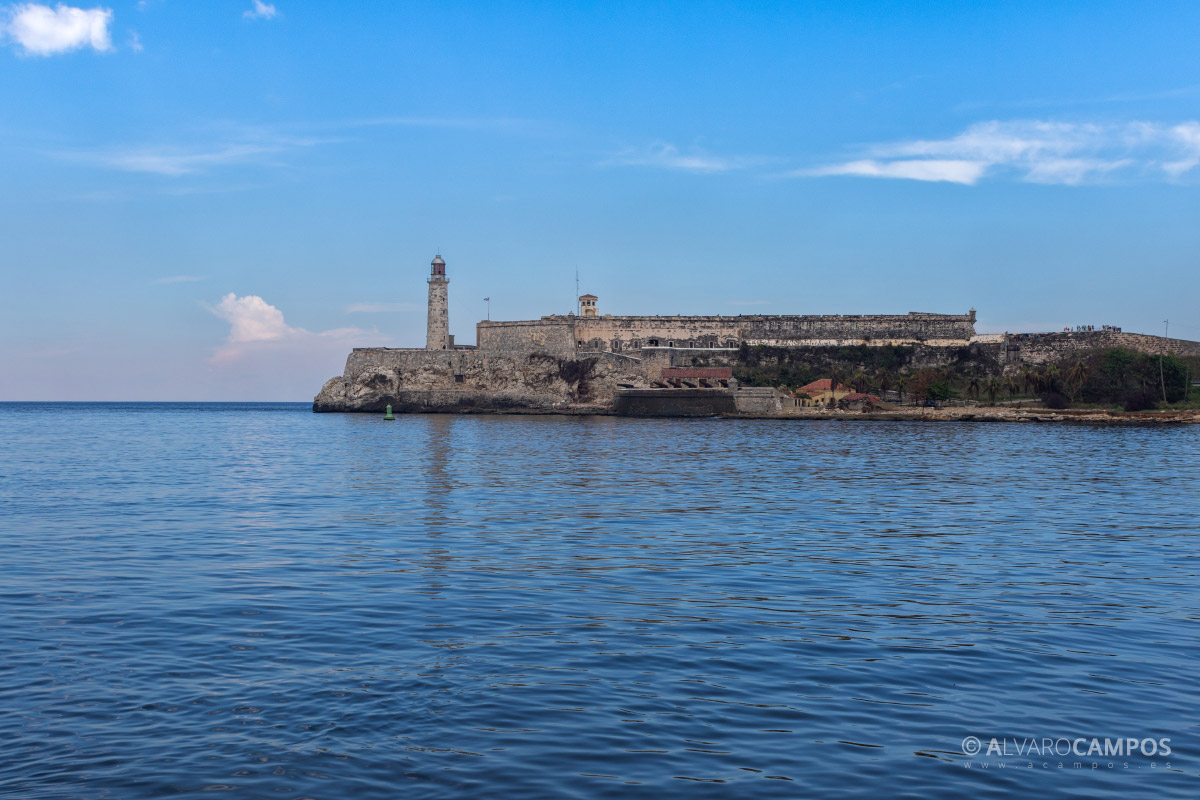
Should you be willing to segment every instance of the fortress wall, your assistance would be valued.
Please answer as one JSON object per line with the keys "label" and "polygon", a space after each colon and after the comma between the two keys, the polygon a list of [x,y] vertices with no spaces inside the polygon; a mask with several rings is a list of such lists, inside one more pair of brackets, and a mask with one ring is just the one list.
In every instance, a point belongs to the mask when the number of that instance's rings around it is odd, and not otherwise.
{"label": "fortress wall", "polygon": [[870,315],[702,316],[609,316],[577,319],[575,333],[577,346],[591,350],[626,350],[649,346],[699,347],[737,347],[743,342],[754,345],[783,346],[838,346],[850,344],[868,344],[875,345],[924,343],[936,346],[964,346],[975,335],[972,315],[910,313],[905,315]]}
{"label": "fortress wall", "polygon": [[648,346],[668,346],[685,347],[730,345],[737,348],[740,339],[740,328],[737,317],[703,316],[609,316],[581,318],[576,321],[575,337],[577,342],[582,341],[581,348],[621,351]]}
{"label": "fortress wall", "polygon": [[1094,349],[1120,347],[1151,354],[1168,353],[1179,355],[1200,357],[1200,342],[1189,341],[1134,333],[1101,331],[1079,332],[1072,331],[1035,334],[1009,334],[1006,338],[1004,357],[1006,361],[1019,361],[1027,363],[1040,363],[1056,360],[1078,352]]}
{"label": "fortress wall", "polygon": [[389,370],[401,373],[409,373],[425,370],[437,370],[451,375],[463,373],[467,365],[480,358],[477,351],[467,350],[457,351],[429,351],[424,349],[375,347],[377,348],[354,348],[347,359],[343,377],[354,380],[364,375],[382,370]]}
{"label": "fortress wall", "polygon": [[975,334],[972,315],[954,315],[911,313],[904,315],[796,315],[743,317],[743,336],[748,342],[787,346],[791,344],[819,345],[836,345],[848,343],[889,344],[907,344],[917,342],[947,346],[966,345]]}
{"label": "fortress wall", "polygon": [[566,358],[573,357],[576,350],[574,329],[578,321],[576,317],[550,317],[531,321],[482,321],[477,324],[477,349],[500,353],[530,353],[539,352]]}

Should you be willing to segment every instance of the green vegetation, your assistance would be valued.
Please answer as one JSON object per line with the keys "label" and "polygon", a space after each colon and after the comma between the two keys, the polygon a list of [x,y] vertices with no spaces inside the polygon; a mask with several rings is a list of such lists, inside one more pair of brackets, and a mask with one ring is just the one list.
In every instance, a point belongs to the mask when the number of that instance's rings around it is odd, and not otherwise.
{"label": "green vegetation", "polygon": [[935,368],[917,366],[931,360],[933,349],[916,346],[870,346],[787,348],[743,345],[733,370],[735,378],[744,385],[777,387],[793,390],[822,378],[831,378],[860,392],[879,394],[890,391],[918,400],[945,400],[961,396],[972,386],[974,392],[982,391],[988,377],[998,375],[1000,365],[979,347],[963,347],[951,351],[937,350],[936,355],[942,365]]}
{"label": "green vegetation", "polygon": [[1083,354],[1069,367],[1063,382],[1063,388],[1072,399],[1092,404],[1122,404],[1129,410],[1141,410],[1155,407],[1162,403],[1174,404],[1185,400],[1191,393],[1188,384],[1191,375],[1196,375],[1196,358],[1186,359],[1171,355],[1158,356],[1120,348],[1112,348]]}
{"label": "green vegetation", "polygon": [[743,345],[733,375],[745,386],[772,386],[791,391],[821,378],[831,378],[858,391],[879,394],[895,390],[907,402],[944,401],[964,398],[994,404],[999,401],[1038,401],[1046,407],[1060,409],[1080,404],[1134,410],[1162,407],[1164,402],[1174,409],[1200,408],[1200,389],[1189,386],[1200,374],[1200,358],[1154,355],[1121,348],[1101,349],[1073,354],[1057,363],[1012,365],[1006,368],[980,348],[968,347],[934,353],[919,346],[784,348]]}

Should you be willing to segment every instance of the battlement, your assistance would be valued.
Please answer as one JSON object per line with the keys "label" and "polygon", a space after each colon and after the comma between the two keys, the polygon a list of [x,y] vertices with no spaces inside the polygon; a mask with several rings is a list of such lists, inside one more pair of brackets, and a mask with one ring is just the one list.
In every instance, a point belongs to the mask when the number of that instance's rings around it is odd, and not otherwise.
{"label": "battlement", "polygon": [[545,316],[538,320],[511,322],[479,322],[476,329],[479,348],[501,352],[541,351],[565,356],[583,351],[619,353],[659,347],[682,348],[737,349],[744,344],[785,347],[867,345],[924,344],[935,346],[966,346],[974,335],[974,313],[955,315],[915,312],[893,315],[715,315]]}

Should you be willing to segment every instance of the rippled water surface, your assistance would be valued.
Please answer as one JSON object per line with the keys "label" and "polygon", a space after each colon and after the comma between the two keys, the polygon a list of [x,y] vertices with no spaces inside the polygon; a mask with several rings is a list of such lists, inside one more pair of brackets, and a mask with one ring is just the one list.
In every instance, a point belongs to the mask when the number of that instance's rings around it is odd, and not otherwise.
{"label": "rippled water surface", "polygon": [[[989,424],[646,420],[548,417],[312,415],[303,405],[0,405],[0,795],[17,798],[284,797],[344,798],[981,797],[1200,797],[1199,429],[1136,430]],[[964,737],[1012,739],[1170,738],[1170,756],[1100,757],[963,754]]]}

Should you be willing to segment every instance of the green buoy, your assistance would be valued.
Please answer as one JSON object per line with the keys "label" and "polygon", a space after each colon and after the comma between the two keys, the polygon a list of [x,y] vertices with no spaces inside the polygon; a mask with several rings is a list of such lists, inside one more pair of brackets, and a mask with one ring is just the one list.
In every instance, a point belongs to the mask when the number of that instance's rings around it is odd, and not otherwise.
{"label": "green buoy", "polygon": [[392,412],[392,408],[389,403],[386,407],[386,411],[384,419],[386,421],[394,421],[395,417],[394,417]]}

